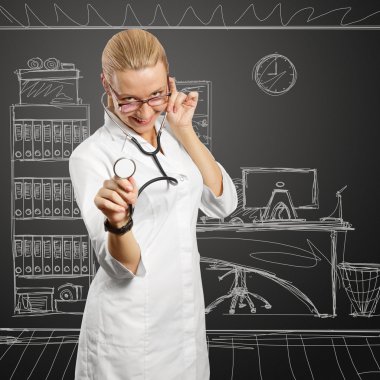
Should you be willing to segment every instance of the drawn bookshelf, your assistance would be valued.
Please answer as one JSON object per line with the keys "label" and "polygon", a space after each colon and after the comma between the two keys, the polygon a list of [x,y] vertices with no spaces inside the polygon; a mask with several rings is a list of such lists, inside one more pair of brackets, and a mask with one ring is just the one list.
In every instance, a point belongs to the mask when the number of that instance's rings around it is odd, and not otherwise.
{"label": "drawn bookshelf", "polygon": [[27,63],[28,68],[16,70],[19,88],[19,102],[10,106],[11,147],[12,207],[11,215],[12,225],[12,243],[14,270],[14,316],[41,315],[56,313],[68,313],[79,314],[83,312],[87,292],[95,271],[90,239],[82,225],[80,211],[76,203],[68,169],[68,161],[73,150],[90,135],[89,104],[82,104],[82,99],[78,97],[79,70],[72,63],[63,63],[55,58],[46,59],[32,58]]}

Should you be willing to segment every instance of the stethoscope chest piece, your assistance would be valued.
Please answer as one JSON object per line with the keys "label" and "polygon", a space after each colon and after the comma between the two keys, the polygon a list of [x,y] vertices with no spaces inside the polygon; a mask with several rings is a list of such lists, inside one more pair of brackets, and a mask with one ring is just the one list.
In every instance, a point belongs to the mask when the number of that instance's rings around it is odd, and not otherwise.
{"label": "stethoscope chest piece", "polygon": [[127,179],[133,175],[134,174],[136,170],[136,166],[135,162],[131,159],[124,157],[120,157],[114,164],[113,169],[115,176],[116,176],[123,179]]}

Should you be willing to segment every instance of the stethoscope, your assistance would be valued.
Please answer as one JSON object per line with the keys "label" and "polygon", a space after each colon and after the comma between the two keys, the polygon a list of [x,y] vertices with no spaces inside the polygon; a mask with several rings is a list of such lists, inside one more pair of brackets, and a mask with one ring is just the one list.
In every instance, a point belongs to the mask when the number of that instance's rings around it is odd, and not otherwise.
{"label": "stethoscope", "polygon": [[[153,151],[145,151],[136,138],[129,133],[124,127],[120,125],[118,121],[109,111],[105,105],[103,99],[106,92],[103,92],[101,99],[101,103],[105,111],[110,118],[121,130],[125,134],[127,139],[133,142],[140,151],[147,156],[151,156],[162,175],[161,177],[157,177],[147,181],[144,185],[139,188],[138,197],[146,187],[155,182],[164,180],[173,185],[177,185],[178,181],[176,178],[168,176],[162,167],[157,157],[157,155],[161,149],[161,145],[160,140],[163,127],[167,116],[167,112],[165,112],[161,125],[157,133],[157,148]],[[136,164],[132,159],[125,157],[120,157],[115,162],[113,166],[113,171],[116,177],[123,179],[128,179],[136,172]],[[134,209],[130,203],[129,207],[130,215],[132,216]]]}

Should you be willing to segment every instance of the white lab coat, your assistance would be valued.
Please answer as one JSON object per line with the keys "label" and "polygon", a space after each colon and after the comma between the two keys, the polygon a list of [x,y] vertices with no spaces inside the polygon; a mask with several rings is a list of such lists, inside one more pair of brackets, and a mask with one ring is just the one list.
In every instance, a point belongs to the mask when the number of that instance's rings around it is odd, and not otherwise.
{"label": "white lab coat", "polygon": [[[75,373],[76,380],[94,379],[105,380],[209,380],[208,348],[206,341],[204,301],[196,236],[196,227],[198,208],[202,209],[207,216],[224,217],[233,212],[237,205],[237,193],[231,178],[219,163],[223,177],[223,194],[217,198],[205,184],[200,172],[183,147],[174,136],[167,122],[161,137],[163,154],[159,153],[158,157],[167,175],[177,178],[179,183],[176,187],[163,180],[150,185],[140,194],[135,207],[133,233],[141,249],[141,258],[136,275],[110,255],[107,246],[107,233],[103,228],[104,216],[94,203],[94,197],[105,181],[113,176],[113,164],[120,156],[131,157],[138,166],[134,176],[139,188],[150,179],[161,176],[152,158],[142,154],[106,113],[105,124],[75,149],[69,161],[70,174],[77,202],[87,229],[100,266],[90,286],[81,327]],[[146,150],[154,150],[152,146],[131,129],[126,128]],[[155,123],[158,131],[161,118]]]}

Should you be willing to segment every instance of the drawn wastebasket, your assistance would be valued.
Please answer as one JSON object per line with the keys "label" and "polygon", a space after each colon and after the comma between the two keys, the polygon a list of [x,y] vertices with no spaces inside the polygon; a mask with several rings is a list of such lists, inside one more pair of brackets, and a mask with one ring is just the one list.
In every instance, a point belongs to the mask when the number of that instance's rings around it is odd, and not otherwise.
{"label": "drawn wastebasket", "polygon": [[369,317],[374,313],[380,296],[380,264],[372,263],[355,263],[341,262],[338,266],[344,287],[352,305],[353,311],[350,315]]}

